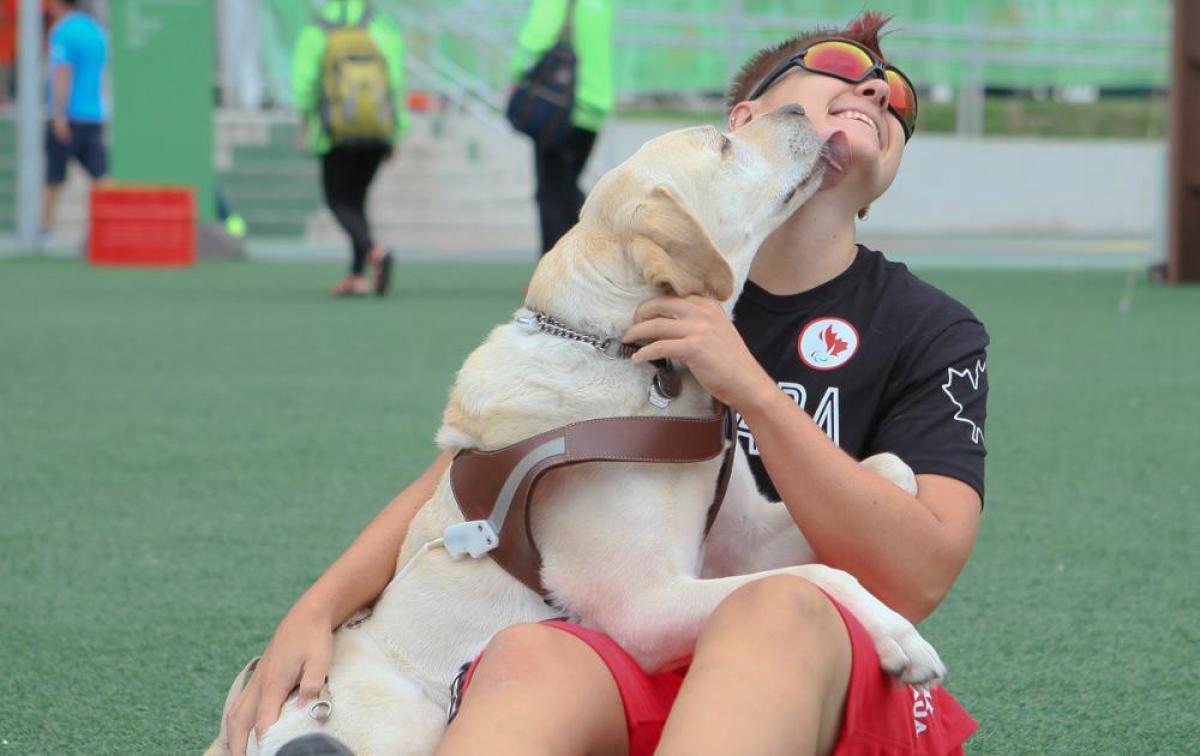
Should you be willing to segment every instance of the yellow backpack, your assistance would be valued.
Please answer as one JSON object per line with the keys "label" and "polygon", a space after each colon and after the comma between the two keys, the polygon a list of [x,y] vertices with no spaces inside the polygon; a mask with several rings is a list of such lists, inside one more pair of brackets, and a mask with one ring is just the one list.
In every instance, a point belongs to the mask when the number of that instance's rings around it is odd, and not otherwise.
{"label": "yellow backpack", "polygon": [[326,43],[322,61],[322,79],[320,111],[323,126],[335,146],[390,146],[397,127],[396,109],[388,73],[387,61],[367,30],[373,11],[367,6],[356,23],[334,24],[318,16],[317,22],[326,32]]}

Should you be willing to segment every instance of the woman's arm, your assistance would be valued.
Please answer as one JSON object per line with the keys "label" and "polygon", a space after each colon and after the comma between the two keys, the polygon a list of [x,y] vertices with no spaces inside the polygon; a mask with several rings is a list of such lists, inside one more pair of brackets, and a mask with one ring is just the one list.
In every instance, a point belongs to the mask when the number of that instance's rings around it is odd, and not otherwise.
{"label": "woman's arm", "polygon": [[359,609],[374,602],[394,574],[398,555],[413,518],[433,493],[451,458],[450,453],[441,453],[421,476],[391,501],[367,526],[351,545],[297,601],[280,622],[251,679],[228,714],[226,725],[232,755],[243,756],[252,725],[256,733],[264,733],[278,717],[283,703],[299,684],[301,699],[306,701],[319,695],[331,659],[333,630]]}
{"label": "woman's arm", "polygon": [[835,445],[810,417],[767,378],[761,389],[734,405],[754,434],[764,464],[783,501],[822,563],[853,573],[874,595],[913,622],[922,620],[941,602],[962,568],[974,544],[981,508],[978,494],[968,485],[946,475],[918,475],[918,492],[915,497],[862,466]]}
{"label": "woman's arm", "polygon": [[420,509],[432,496],[452,457],[444,451],[411,485],[397,495],[366,527],[349,547],[297,601],[295,607],[307,609],[325,617],[331,629],[340,625],[356,611],[374,602],[395,573],[398,556],[411,522]]}
{"label": "woman's arm", "polygon": [[915,498],[874,473],[863,468],[836,446],[805,412],[780,391],[751,354],[720,305],[711,299],[694,296],[685,298],[659,297],[640,306],[635,325],[623,336],[626,343],[651,342],[633,356],[637,362],[668,358],[683,360],[709,392],[738,411],[753,431],[767,471],[798,526],[822,563],[848,571],[881,600],[913,622],[925,618],[945,596],[973,547],[980,513],[979,495],[965,483],[940,475],[918,475],[919,493]]}

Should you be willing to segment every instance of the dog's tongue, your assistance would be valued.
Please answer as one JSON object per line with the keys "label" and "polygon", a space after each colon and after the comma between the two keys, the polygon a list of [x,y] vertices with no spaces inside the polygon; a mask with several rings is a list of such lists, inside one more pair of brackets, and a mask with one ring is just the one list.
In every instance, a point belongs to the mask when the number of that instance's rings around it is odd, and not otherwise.
{"label": "dog's tongue", "polygon": [[852,156],[847,135],[841,130],[831,129],[820,134],[822,141],[822,158],[826,163],[826,169],[821,189],[829,189],[836,185],[849,171],[852,161]]}

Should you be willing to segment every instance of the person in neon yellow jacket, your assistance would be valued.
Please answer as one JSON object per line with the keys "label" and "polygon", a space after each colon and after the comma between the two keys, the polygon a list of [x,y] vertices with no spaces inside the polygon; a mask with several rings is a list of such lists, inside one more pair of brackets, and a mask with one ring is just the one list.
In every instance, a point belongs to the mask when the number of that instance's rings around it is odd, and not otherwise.
{"label": "person in neon yellow jacket", "polygon": [[[364,0],[327,0],[317,9],[311,22],[302,28],[296,42],[292,64],[292,81],[295,104],[302,117],[300,147],[321,157],[323,192],[330,210],[352,242],[352,261],[349,274],[333,287],[336,297],[387,293],[393,256],[374,240],[366,214],[366,198],[369,187],[381,164],[392,155],[395,146],[410,125],[405,102],[403,58],[404,48],[403,38],[391,19],[376,6]],[[368,144],[336,143],[322,122],[320,113],[323,90],[324,60],[331,29],[337,26],[363,27],[385,62],[388,88],[395,107],[394,133]],[[365,274],[368,262],[372,269],[372,281],[368,282]]]}
{"label": "person in neon yellow jacket", "polygon": [[[604,119],[613,106],[613,8],[611,0],[574,0],[571,39],[578,61],[571,135],[562,146],[551,148],[535,146],[536,197],[538,205],[543,255],[577,222],[584,195],[578,183]],[[515,80],[531,69],[557,41],[571,0],[532,0],[519,36],[510,71]]]}

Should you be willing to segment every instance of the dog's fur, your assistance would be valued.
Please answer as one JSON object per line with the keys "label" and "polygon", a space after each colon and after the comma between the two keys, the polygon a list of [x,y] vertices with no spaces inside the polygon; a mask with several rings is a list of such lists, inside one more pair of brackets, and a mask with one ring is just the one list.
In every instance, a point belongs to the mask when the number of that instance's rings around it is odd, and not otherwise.
{"label": "dog's fur", "polygon": [[[549,473],[539,489],[531,523],[543,557],[542,578],[558,608],[553,608],[487,558],[454,561],[442,550],[432,550],[385,590],[365,623],[336,631],[327,691],[334,711],[322,725],[291,700],[256,749],[267,755],[301,734],[324,730],[360,754],[431,754],[445,725],[450,680],[500,629],[567,614],[610,635],[650,671],[690,654],[704,618],[736,588],[765,575],[786,574],[810,579],[850,609],[871,633],[885,669],[911,682],[931,682],[945,672],[936,654],[910,623],[872,597],[848,574],[818,564],[785,508],[762,497],[739,450],[725,504],[707,541],[702,536],[719,460],[689,464],[591,463]],[[541,262],[529,287],[526,307],[549,313],[582,331],[617,336],[631,326],[636,305],[662,292],[710,294],[731,310],[757,248],[821,183],[824,168],[819,140],[810,123],[793,109],[781,109],[728,136],[706,127],[673,132],[653,140],[594,186],[579,223]],[[710,412],[711,397],[685,372],[682,393],[663,411],[647,403],[652,366],[603,358],[590,347],[511,322],[501,325],[467,358],[456,379],[437,439],[443,450],[495,449],[567,423],[598,417],[645,415],[699,416]],[[461,518],[445,475],[411,525],[398,561],[402,565]],[[893,455],[881,455],[865,463],[915,493],[913,473]],[[221,737],[210,752],[225,752]]]}

